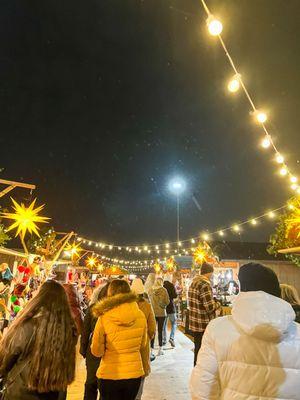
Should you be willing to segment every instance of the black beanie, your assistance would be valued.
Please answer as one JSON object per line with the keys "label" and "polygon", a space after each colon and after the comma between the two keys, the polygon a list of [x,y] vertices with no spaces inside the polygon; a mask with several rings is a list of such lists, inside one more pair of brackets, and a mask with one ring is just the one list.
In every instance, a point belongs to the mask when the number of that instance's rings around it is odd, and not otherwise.
{"label": "black beanie", "polygon": [[267,293],[277,297],[281,297],[280,285],[277,276],[273,270],[263,265],[256,263],[249,263],[244,265],[240,268],[238,276],[240,283],[242,292],[255,291],[263,291]]}
{"label": "black beanie", "polygon": [[201,267],[201,273],[202,275],[210,273],[213,273],[214,271],[214,270],[213,266],[205,262],[204,262]]}

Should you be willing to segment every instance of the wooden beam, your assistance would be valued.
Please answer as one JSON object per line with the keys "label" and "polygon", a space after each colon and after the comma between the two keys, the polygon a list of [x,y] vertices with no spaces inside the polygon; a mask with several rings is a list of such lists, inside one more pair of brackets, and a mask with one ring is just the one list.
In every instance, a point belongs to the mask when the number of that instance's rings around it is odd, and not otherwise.
{"label": "wooden beam", "polygon": [[12,186],[9,186],[2,191],[0,193],[0,198],[2,197],[11,191],[17,186],[13,185],[10,185]]}
{"label": "wooden beam", "polygon": [[0,184],[2,184],[10,186],[19,187],[33,190],[36,189],[36,185],[23,183],[19,182],[12,181],[0,179]]}

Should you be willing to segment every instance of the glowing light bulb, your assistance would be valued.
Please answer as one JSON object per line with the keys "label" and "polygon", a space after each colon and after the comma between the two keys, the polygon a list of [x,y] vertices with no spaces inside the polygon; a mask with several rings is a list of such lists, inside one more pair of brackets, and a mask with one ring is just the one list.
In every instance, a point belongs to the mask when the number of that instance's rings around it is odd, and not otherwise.
{"label": "glowing light bulb", "polygon": [[262,140],[261,145],[262,147],[266,149],[270,147],[271,143],[271,141],[269,137],[267,136]]}
{"label": "glowing light bulb", "polygon": [[280,164],[284,163],[284,157],[278,153],[276,156],[276,161],[279,165]]}
{"label": "glowing light bulb", "polygon": [[255,116],[258,122],[261,123],[265,123],[267,121],[267,117],[266,113],[265,113],[261,111],[257,111],[256,113],[255,111]]}
{"label": "glowing light bulb", "polygon": [[195,241],[194,239],[193,239],[191,239],[191,243],[193,243],[194,245]]}
{"label": "glowing light bulb", "polygon": [[109,250],[112,250],[113,249],[113,245],[109,245]]}
{"label": "glowing light bulb", "polygon": [[296,190],[298,187],[299,186],[295,183],[291,185],[291,189],[293,190]]}
{"label": "glowing light bulb", "polygon": [[257,225],[257,220],[256,219],[252,219],[251,222],[252,225]]}
{"label": "glowing light bulb", "polygon": [[275,218],[276,215],[275,214],[273,211],[271,211],[268,213],[268,217],[272,219]]}
{"label": "glowing light bulb", "polygon": [[239,90],[240,86],[240,76],[241,75],[237,74],[232,77],[227,86],[228,90],[233,93],[237,92]]}
{"label": "glowing light bulb", "polygon": [[294,176],[292,176],[291,175],[290,180],[292,183],[296,183],[298,180],[298,178]]}
{"label": "glowing light bulb", "polygon": [[209,33],[213,36],[217,36],[220,35],[223,29],[223,26],[220,20],[216,19],[213,15],[210,15],[207,20],[207,24]]}
{"label": "glowing light bulb", "polygon": [[92,242],[90,241],[89,240],[88,245],[91,246]]}
{"label": "glowing light bulb", "polygon": [[144,250],[147,251],[148,250],[148,246],[144,246]]}
{"label": "glowing light bulb", "polygon": [[159,248],[158,244],[157,246],[156,244],[155,249],[158,250]]}
{"label": "glowing light bulb", "polygon": [[180,241],[177,243],[180,248],[182,245],[182,243]]}
{"label": "glowing light bulb", "polygon": [[280,172],[281,177],[282,176],[286,176],[288,172],[287,168],[286,167],[282,167],[279,172]]}
{"label": "glowing light bulb", "polygon": [[208,241],[210,238],[211,237],[207,234],[203,234],[202,236],[203,240]]}
{"label": "glowing light bulb", "polygon": [[168,243],[164,246],[167,248],[169,248],[169,244]]}
{"label": "glowing light bulb", "polygon": [[218,232],[219,236],[224,236],[224,232],[221,230]]}
{"label": "glowing light bulb", "polygon": [[288,204],[288,208],[291,210],[294,210],[295,207],[291,204]]}
{"label": "glowing light bulb", "polygon": [[240,230],[240,228],[237,224],[233,226],[233,230],[236,232],[239,232]]}

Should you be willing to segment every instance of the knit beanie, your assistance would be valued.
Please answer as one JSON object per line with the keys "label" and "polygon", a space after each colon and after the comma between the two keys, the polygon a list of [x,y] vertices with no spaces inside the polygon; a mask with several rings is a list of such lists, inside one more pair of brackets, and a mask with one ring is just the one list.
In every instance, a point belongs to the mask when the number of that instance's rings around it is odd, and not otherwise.
{"label": "knit beanie", "polygon": [[208,273],[213,273],[214,271],[214,269],[212,265],[205,262],[204,262],[201,267],[201,275],[210,274]]}
{"label": "knit beanie", "polygon": [[263,291],[267,293],[277,297],[281,297],[280,285],[277,276],[273,270],[263,265],[256,263],[249,263],[244,265],[240,268],[238,276],[240,283],[241,287],[241,291],[245,292],[252,291]]}
{"label": "knit beanie", "polygon": [[131,288],[131,289],[136,295],[140,295],[145,293],[145,290],[143,282],[140,278],[135,278],[132,283]]}

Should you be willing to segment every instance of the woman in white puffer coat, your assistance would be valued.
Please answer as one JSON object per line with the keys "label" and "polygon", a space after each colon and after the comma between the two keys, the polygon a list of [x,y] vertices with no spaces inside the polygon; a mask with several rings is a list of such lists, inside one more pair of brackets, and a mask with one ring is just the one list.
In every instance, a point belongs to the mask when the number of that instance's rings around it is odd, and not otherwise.
{"label": "woman in white puffer coat", "polygon": [[295,314],[291,306],[280,298],[280,289],[277,277],[273,271],[259,264],[250,263],[241,267],[239,275],[242,293],[238,296],[233,305],[232,316],[218,318],[209,324],[204,336],[201,349],[198,356],[197,364],[192,373],[190,384],[190,389],[193,400],[300,400],[300,325],[294,322]]}

